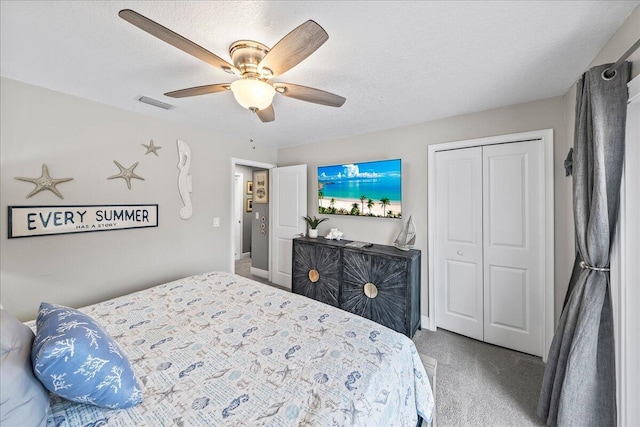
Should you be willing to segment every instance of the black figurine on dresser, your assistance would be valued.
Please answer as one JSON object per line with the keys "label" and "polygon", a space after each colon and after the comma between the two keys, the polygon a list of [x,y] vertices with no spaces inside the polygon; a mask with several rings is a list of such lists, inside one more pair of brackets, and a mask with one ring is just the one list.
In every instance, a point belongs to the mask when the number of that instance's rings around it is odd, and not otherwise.
{"label": "black figurine on dresser", "polygon": [[411,338],[420,326],[420,264],[421,252],[417,250],[401,251],[392,246],[376,245],[365,248],[355,248],[344,246],[351,241],[340,241],[302,237],[293,239],[292,292],[332,305],[374,321],[406,335]]}

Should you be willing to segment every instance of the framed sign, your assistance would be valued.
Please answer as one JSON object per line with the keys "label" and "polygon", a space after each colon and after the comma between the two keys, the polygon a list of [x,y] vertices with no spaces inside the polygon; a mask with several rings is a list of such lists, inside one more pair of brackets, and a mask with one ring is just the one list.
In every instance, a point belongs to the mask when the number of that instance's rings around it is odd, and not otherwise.
{"label": "framed sign", "polygon": [[8,206],[8,239],[16,238],[63,234],[154,227],[158,227],[158,204],[144,204],[140,205],[83,205],[61,206]]}
{"label": "framed sign", "polygon": [[245,202],[245,212],[252,212],[252,199],[246,199]]}
{"label": "framed sign", "polygon": [[254,203],[268,203],[268,170],[253,172],[253,199]]}
{"label": "framed sign", "polygon": [[246,184],[246,193],[247,195],[251,195],[253,192],[253,182],[251,181],[247,181]]}

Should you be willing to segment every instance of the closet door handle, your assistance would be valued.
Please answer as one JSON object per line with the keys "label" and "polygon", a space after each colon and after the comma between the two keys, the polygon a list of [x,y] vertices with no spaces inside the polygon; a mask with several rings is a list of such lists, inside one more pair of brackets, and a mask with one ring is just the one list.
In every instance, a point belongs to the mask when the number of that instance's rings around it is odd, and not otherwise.
{"label": "closet door handle", "polygon": [[457,252],[457,256],[458,255],[462,256],[463,255],[463,251],[458,250]]}

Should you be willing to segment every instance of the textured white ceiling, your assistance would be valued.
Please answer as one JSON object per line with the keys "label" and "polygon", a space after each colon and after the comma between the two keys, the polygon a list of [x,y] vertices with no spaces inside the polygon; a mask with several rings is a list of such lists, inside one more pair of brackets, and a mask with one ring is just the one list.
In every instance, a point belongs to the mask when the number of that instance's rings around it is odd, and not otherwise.
{"label": "textured white ceiling", "polygon": [[[64,1],[36,2],[3,0],[0,4],[0,72],[2,76],[152,116],[202,126],[244,141],[253,135],[258,143],[281,147],[335,139],[564,94],[637,5],[638,1],[502,1],[494,2],[306,1],[260,2],[238,1]],[[155,38],[119,18],[117,12],[125,7],[136,11],[182,35],[228,61],[228,45],[239,39],[252,39],[270,46],[308,18],[316,21],[329,33],[329,40],[309,58],[273,81],[289,82],[326,90],[348,98],[343,108],[334,108],[308,103],[276,95],[273,104],[276,115],[275,123],[261,123],[238,105],[230,92],[179,99],[166,98],[164,92],[200,85],[228,82],[235,78]],[[168,112],[137,102],[142,94],[177,106]]]}

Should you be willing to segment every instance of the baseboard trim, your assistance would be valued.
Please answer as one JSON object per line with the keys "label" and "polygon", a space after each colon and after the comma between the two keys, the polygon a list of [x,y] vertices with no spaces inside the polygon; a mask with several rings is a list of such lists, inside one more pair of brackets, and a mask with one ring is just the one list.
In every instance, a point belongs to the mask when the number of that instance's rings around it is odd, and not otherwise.
{"label": "baseboard trim", "polygon": [[266,270],[260,269],[253,267],[251,267],[250,271],[252,275],[258,276],[263,278],[268,279],[268,271]]}
{"label": "baseboard trim", "polygon": [[429,317],[424,315],[421,315],[421,328],[424,329],[435,331],[435,327],[434,329],[429,329]]}

